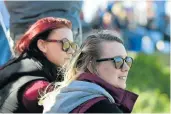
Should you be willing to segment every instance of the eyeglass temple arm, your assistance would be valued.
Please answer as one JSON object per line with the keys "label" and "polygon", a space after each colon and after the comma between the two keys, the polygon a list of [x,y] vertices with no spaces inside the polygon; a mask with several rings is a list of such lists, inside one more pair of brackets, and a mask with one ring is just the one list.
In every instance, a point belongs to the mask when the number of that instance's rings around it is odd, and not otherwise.
{"label": "eyeglass temple arm", "polygon": [[100,62],[104,61],[113,60],[113,58],[102,58],[104,59],[100,59],[96,60],[96,62]]}
{"label": "eyeglass temple arm", "polygon": [[61,42],[63,41],[57,40],[45,40],[48,42]]}

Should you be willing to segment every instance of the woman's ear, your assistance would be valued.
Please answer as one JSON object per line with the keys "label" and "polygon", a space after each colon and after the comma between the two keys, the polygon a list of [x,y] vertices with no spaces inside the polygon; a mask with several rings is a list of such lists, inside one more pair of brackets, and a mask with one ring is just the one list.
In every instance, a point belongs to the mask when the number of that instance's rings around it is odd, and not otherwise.
{"label": "woman's ear", "polygon": [[95,73],[96,69],[97,68],[93,68],[94,66],[92,61],[90,61],[87,66],[87,68],[91,73]]}
{"label": "woman's ear", "polygon": [[48,52],[47,51],[47,49],[46,42],[44,40],[40,39],[37,41],[37,46],[41,52],[42,51],[44,53]]}
{"label": "woman's ear", "polygon": [[87,69],[92,73],[98,75],[98,64],[97,66],[96,62],[90,61],[88,65],[87,64]]}

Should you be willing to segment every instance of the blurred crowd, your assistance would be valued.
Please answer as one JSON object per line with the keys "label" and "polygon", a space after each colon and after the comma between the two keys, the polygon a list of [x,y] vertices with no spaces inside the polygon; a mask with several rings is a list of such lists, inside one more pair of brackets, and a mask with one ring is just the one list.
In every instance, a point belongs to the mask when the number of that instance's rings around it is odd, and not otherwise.
{"label": "blurred crowd", "polygon": [[[169,7],[170,3],[168,0],[158,1],[151,1],[153,0],[147,1],[135,1],[131,0],[121,1],[104,1],[100,0],[98,3],[96,2],[93,3],[88,0],[86,0],[84,5],[83,8],[83,15],[82,17],[85,22],[83,24],[83,32],[88,32],[92,29],[97,29],[101,28],[110,29],[119,32],[123,39],[128,50],[133,51],[140,52],[144,52],[148,54],[152,54],[154,52],[158,51],[164,53],[169,53],[170,51],[169,46],[170,48],[170,16]],[[96,8],[90,8],[95,6],[97,4]]]}

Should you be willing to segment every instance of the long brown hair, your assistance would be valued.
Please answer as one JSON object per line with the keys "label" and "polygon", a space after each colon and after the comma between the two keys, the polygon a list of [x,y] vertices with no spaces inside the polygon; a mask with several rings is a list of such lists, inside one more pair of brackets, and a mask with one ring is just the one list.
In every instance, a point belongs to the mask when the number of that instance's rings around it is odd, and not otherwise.
{"label": "long brown hair", "polygon": [[[56,86],[57,85],[54,91],[44,95],[44,96],[41,97],[40,102],[43,102],[44,98],[45,98],[49,95],[51,95],[53,96],[58,94],[62,88],[66,86],[79,77],[79,73],[86,72],[90,72],[96,74],[96,64],[97,66],[96,60],[100,58],[102,48],[101,43],[104,42],[109,42],[113,41],[118,42],[122,44],[123,44],[123,42],[120,38],[118,34],[112,31],[106,30],[100,30],[102,31],[94,32],[88,36],[80,48],[80,49],[65,67],[66,70],[64,74],[64,81],[62,82],[56,82]],[[92,69],[91,71],[89,70]]]}

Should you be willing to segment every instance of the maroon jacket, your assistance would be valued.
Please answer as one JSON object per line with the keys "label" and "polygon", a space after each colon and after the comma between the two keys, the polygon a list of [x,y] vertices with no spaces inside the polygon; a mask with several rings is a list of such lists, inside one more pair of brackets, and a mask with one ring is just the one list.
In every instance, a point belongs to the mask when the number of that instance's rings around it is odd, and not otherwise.
{"label": "maroon jacket", "polygon": [[105,89],[105,90],[111,94],[115,101],[114,105],[113,103],[112,105],[108,99],[104,97],[100,97],[89,100],[76,108],[71,112],[74,113],[108,113],[120,113],[124,112],[125,113],[129,113],[131,112],[136,101],[138,97],[139,96],[135,94],[126,90],[120,89],[121,88],[116,88],[111,85],[103,80],[99,77],[93,74],[89,73],[85,73],[81,74],[78,80],[82,81],[86,81],[90,82],[95,83],[98,85],[99,85]]}

